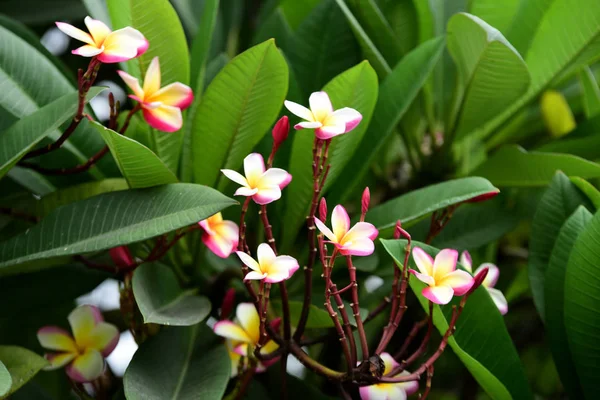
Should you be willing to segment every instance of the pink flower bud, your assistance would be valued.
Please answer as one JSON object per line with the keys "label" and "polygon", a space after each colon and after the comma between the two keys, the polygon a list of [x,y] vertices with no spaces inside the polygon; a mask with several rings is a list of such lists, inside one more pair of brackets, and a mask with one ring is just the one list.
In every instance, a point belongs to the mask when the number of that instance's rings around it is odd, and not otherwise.
{"label": "pink flower bud", "polygon": [[366,187],[364,191],[363,191],[361,203],[361,212],[363,215],[366,214],[369,208],[370,200],[370,191],[368,187]]}
{"label": "pink flower bud", "polygon": [[119,246],[109,250],[109,254],[116,266],[120,268],[131,268],[136,264],[127,246]]}
{"label": "pink flower bud", "polygon": [[224,320],[228,318],[228,317],[231,313],[232,312],[235,300],[235,289],[231,288],[226,291],[221,307],[221,311],[220,314],[221,320]]}
{"label": "pink flower bud", "polygon": [[323,196],[320,201],[319,208],[319,219],[324,223],[326,222],[327,218],[327,205],[326,200]]}
{"label": "pink flower bud", "polygon": [[401,221],[399,220],[397,220],[394,233],[394,239],[400,239],[401,235],[402,237],[402,232]]}
{"label": "pink flower bud", "polygon": [[270,322],[270,326],[274,331],[278,332],[280,328],[282,319],[280,318],[282,317],[277,317]]}
{"label": "pink flower bud", "polygon": [[275,125],[272,131],[272,135],[274,140],[273,147],[276,149],[285,141],[288,136],[289,130],[289,120],[287,116],[282,116]]}
{"label": "pink flower bud", "polygon": [[483,282],[487,276],[489,269],[488,267],[482,269],[475,275],[473,284],[470,290],[468,291],[467,295],[469,295],[475,291]]}

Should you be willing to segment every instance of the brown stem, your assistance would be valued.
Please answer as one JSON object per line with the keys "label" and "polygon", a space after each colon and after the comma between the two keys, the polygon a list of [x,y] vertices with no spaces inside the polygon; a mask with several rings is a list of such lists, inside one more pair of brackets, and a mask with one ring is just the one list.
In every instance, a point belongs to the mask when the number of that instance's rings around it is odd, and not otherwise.
{"label": "brown stem", "polygon": [[354,337],[352,327],[350,323],[348,315],[345,309],[345,306],[336,285],[330,281],[330,286],[329,291],[334,297],[336,304],[338,310],[342,316],[343,326],[349,344],[351,355],[351,363],[354,367],[358,359],[357,356],[357,348]]}
{"label": "brown stem", "polygon": [[392,374],[396,375],[398,373],[402,372],[405,368],[413,363],[423,354],[424,354],[427,349],[428,344],[433,330],[433,304],[430,300],[429,305],[429,309],[428,328],[426,333],[418,349],[409,357],[405,360],[402,360],[398,366],[393,369]]}
{"label": "brown stem", "polygon": [[355,319],[361,345],[362,355],[362,360],[367,360],[369,357],[369,352],[367,339],[362,320],[360,314],[359,299],[358,294],[358,285],[356,275],[356,269],[353,264],[351,256],[346,256],[347,265],[350,277],[350,283],[352,286],[352,301],[351,306],[353,310],[353,314]]}
{"label": "brown stem", "polygon": [[308,356],[296,343],[292,341],[289,347],[292,354],[307,368],[320,375],[328,378],[333,380],[342,381],[348,378],[347,373],[342,372],[331,369],[321,364],[317,361]]}
{"label": "brown stem", "polygon": [[403,357],[407,350],[410,345],[422,327],[423,328],[428,322],[429,318],[420,321],[415,324],[404,341],[403,345],[398,352],[394,355],[394,359],[399,360]]}
{"label": "brown stem", "polygon": [[378,306],[369,313],[363,322],[365,324],[366,324],[377,317],[380,313],[384,311],[390,303],[391,301],[390,297],[386,296]]}
{"label": "brown stem", "polygon": [[120,134],[124,134],[128,128],[131,120],[134,114],[141,110],[141,106],[140,104],[136,104],[136,106],[129,111],[123,125],[119,131]]}
{"label": "brown stem", "polygon": [[[238,251],[247,252],[248,254],[249,250],[246,242],[246,238],[245,234],[246,230],[245,217],[252,197],[247,197],[242,206],[240,215],[239,234],[238,247]],[[244,278],[247,273],[247,267],[242,263],[242,269],[244,273]]]}
{"label": "brown stem", "polygon": [[453,205],[446,208],[441,212],[441,214],[436,211],[432,214],[431,219],[430,227],[425,243],[430,245],[433,240],[445,227],[452,217],[454,211],[457,207],[457,205]]}
{"label": "brown stem", "polygon": [[239,400],[243,399],[249,387],[253,377],[255,373],[256,368],[252,367],[251,367],[243,374],[241,379],[240,380],[240,384],[237,390],[236,397],[235,395],[235,400]]}
{"label": "brown stem", "polygon": [[431,365],[427,368],[427,378],[425,391],[421,394],[420,399],[422,400],[427,398],[431,389],[431,384],[433,376],[434,371],[434,367],[435,366]]}

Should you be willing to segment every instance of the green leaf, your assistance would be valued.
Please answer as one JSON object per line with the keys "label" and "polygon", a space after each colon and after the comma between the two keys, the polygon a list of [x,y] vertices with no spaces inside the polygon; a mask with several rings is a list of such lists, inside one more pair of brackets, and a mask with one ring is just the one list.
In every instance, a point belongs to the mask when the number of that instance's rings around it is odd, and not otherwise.
{"label": "green leaf", "polygon": [[587,199],[570,181],[563,173],[557,172],[539,203],[533,219],[531,230],[531,237],[529,245],[529,262],[528,267],[530,283],[534,301],[542,319],[545,319],[545,310],[544,289],[546,272],[552,251],[555,246],[560,229],[571,214],[581,205],[591,208]]}
{"label": "green leaf", "polygon": [[288,86],[288,71],[286,63],[272,39],[250,49],[234,58],[214,79],[206,91],[204,98],[193,118],[192,137],[195,182],[213,186],[218,182],[221,168],[237,169],[242,165],[242,161],[265,134],[275,120],[284,101]]}
{"label": "green leaf", "polygon": [[174,183],[178,181],[176,177],[160,158],[159,158],[149,149],[136,141],[107,128],[94,121],[93,125],[103,138],[108,146],[117,163],[121,172],[126,179],[131,188],[143,188],[165,184]]}
{"label": "green leaf", "polygon": [[461,84],[464,89],[461,102],[461,107],[455,129],[456,138],[461,138],[497,115],[513,103],[524,94],[530,83],[530,77],[528,73],[526,64],[518,53],[499,31],[477,17],[466,13],[459,13],[450,18],[447,29],[448,39],[448,49],[457,65]]}
{"label": "green leaf", "polygon": [[532,41],[546,12],[555,0],[529,0],[527,1],[521,1],[516,13],[513,17],[513,22],[507,34],[507,39],[511,42],[521,55],[526,56]]}
{"label": "green leaf", "polygon": [[565,286],[565,277],[570,254],[577,238],[592,218],[592,214],[584,207],[580,206],[566,221],[558,233],[555,245],[550,256],[545,276],[544,294],[546,315],[545,324],[549,346],[552,352],[556,367],[559,372],[561,380],[571,399],[584,399],[569,346],[564,318]]}
{"label": "green leaf", "polygon": [[281,0],[280,6],[292,30],[297,30],[301,23],[306,20],[309,14],[322,0],[306,0],[299,2],[296,0]]}
{"label": "green leaf", "polygon": [[[501,315],[491,299],[485,288],[481,287],[471,295],[457,324],[457,329],[448,342],[454,352],[481,386],[492,399],[533,399],[517,352],[509,335]],[[435,304],[433,318],[434,324],[440,333],[444,334],[448,326],[448,321],[452,311],[450,306],[441,307]],[[404,255],[405,240],[381,240],[384,247],[397,263],[401,266]],[[424,309],[428,310],[428,300],[422,296],[421,292],[425,285],[416,279],[410,279],[409,284]],[[413,241],[413,246],[419,246],[433,257],[439,250],[425,244]],[[456,298],[449,304],[458,304]],[[414,261],[410,262],[414,269]]]}
{"label": "green leaf", "polygon": [[12,384],[12,379],[10,374],[8,370],[1,361],[0,364],[0,396],[4,396],[8,394],[11,388]]}
{"label": "green leaf", "polygon": [[[503,33],[505,37],[512,24],[513,19],[521,3],[524,3],[520,0],[506,0],[502,2],[499,2],[495,0],[471,0],[469,6],[469,13],[474,15],[480,18]],[[529,0],[530,3],[533,0]]]}
{"label": "green leaf", "polygon": [[[143,344],[134,356],[124,376],[125,396],[130,400],[193,400],[197,399],[214,400],[220,400],[224,395],[231,372],[231,362],[225,346],[219,345],[209,347],[206,342],[215,337],[208,327],[199,324],[191,327],[172,327],[166,328]],[[156,361],[159,354],[160,362]]]}
{"label": "green leaf", "polygon": [[[325,191],[334,183],[348,165],[351,158],[357,151],[369,125],[377,99],[378,90],[377,75],[368,62],[364,62],[344,72],[325,85],[323,89],[330,96],[334,109],[348,107],[358,110],[363,116],[361,123],[352,131],[333,140],[329,152],[331,168],[326,182]],[[302,132],[294,135],[289,170],[294,178],[286,190],[287,194],[286,210],[284,218],[284,231],[283,244],[285,248],[292,244],[308,213],[312,196],[312,147],[315,136],[310,133]]]}
{"label": "green leaf", "polygon": [[600,209],[600,191],[590,183],[582,178],[576,177],[571,177],[570,180],[583,194],[585,194],[590,201],[593,205],[596,210]]}
{"label": "green leaf", "polygon": [[[306,329],[324,329],[333,327],[332,319],[326,311],[311,304],[309,307],[310,310],[308,320],[306,324]],[[303,305],[301,301],[294,301],[289,301],[290,313],[291,326],[297,326]],[[282,310],[281,301],[277,300],[270,302],[277,315],[282,315]]]}
{"label": "green leaf", "polygon": [[466,202],[482,199],[493,196],[500,191],[488,181],[479,177],[468,177],[440,183],[416,190],[388,201],[371,209],[367,214],[366,221],[375,225],[380,231],[380,235],[390,234],[397,220],[401,220],[403,227],[409,226],[420,218],[440,209]]}
{"label": "green leaf", "polygon": [[597,378],[600,373],[600,365],[598,361],[600,357],[600,311],[598,307],[598,300],[600,296],[600,213],[596,213],[575,242],[566,269],[564,296],[564,321],[568,338],[568,343],[585,398],[594,399],[600,390],[600,382]]}
{"label": "green leaf", "polygon": [[536,151],[546,153],[564,153],[584,158],[590,160],[597,160],[600,156],[600,135],[578,136],[573,133],[574,132],[560,139],[551,141],[544,145],[536,149]]}
{"label": "green leaf", "polygon": [[154,323],[163,325],[188,326],[197,324],[207,317],[211,309],[211,304],[207,298],[195,295],[192,291],[186,291],[182,290],[173,271],[168,266],[157,263],[144,264],[135,270],[133,278],[133,291],[145,323]]}
{"label": "green leaf", "polygon": [[588,119],[600,113],[600,88],[590,68],[586,66],[579,71],[579,80],[583,90],[583,102],[585,114]]}
{"label": "green leaf", "polygon": [[191,57],[191,87],[195,88],[194,94],[196,101],[199,101],[204,88],[204,77],[208,58],[216,23],[220,0],[205,0],[202,11],[198,32],[195,36],[192,42]]}
{"label": "green leaf", "polygon": [[[12,384],[9,391],[2,393],[2,383],[0,383],[0,396],[8,395],[15,392],[32,378],[44,367],[48,365],[48,361],[40,356],[27,349],[15,346],[0,346],[0,365],[3,364],[10,374]],[[2,373],[0,370],[0,382],[2,381]]]}
{"label": "green leaf", "polygon": [[102,194],[85,200],[63,206],[54,211],[39,224],[7,241],[0,243],[0,275],[12,270],[8,266],[39,259],[103,250],[143,240],[196,223],[236,202],[213,189],[204,186],[191,184],[171,184],[153,188],[122,191]]}
{"label": "green leaf", "polygon": [[443,38],[436,38],[424,43],[412,51],[401,60],[391,73],[381,84],[379,90],[379,95],[371,123],[359,146],[360,151],[355,153],[348,164],[354,167],[348,168],[341,174],[337,184],[331,189],[331,193],[338,193],[336,200],[340,203],[362,183],[362,179],[368,170],[375,157],[389,138],[402,117],[415,98],[427,79],[440,56],[444,47]]}
{"label": "green leaf", "polygon": [[[0,134],[0,178],[4,176],[20,159],[38,143],[52,132],[58,128],[75,114],[77,109],[78,93],[71,93],[60,98],[17,121],[5,131]],[[90,89],[86,98],[87,102],[105,89],[95,87]]]}
{"label": "green leaf", "polygon": [[[56,0],[51,2],[41,1],[29,1],[25,3],[21,0],[4,0],[2,6],[2,12],[24,23],[35,25],[39,25],[52,22],[62,18],[69,19],[82,19],[85,15],[85,9],[79,0]],[[33,6],[36,12],[31,12]]]}
{"label": "green leaf", "polygon": [[513,186],[522,187],[547,185],[552,179],[557,170],[563,171],[568,176],[577,176],[587,179],[600,176],[600,165],[572,155],[535,152],[527,152],[519,146],[512,145],[503,147],[497,151],[482,165],[473,172],[474,175],[481,176],[489,180],[496,186]]}
{"label": "green leaf", "polygon": [[92,18],[100,20],[106,24],[111,27],[110,21],[110,17],[107,9],[105,0],[82,0],[83,3],[88,13]]}

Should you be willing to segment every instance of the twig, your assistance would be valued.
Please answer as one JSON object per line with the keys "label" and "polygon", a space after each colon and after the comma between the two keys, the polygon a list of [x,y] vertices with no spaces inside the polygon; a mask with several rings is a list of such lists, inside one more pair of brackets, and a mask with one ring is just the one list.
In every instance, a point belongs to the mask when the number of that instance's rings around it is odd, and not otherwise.
{"label": "twig", "polygon": [[356,269],[353,264],[351,256],[346,256],[347,265],[350,277],[350,283],[352,286],[352,301],[351,306],[353,310],[353,314],[355,319],[361,345],[362,355],[362,360],[367,360],[369,357],[369,352],[367,339],[362,320],[360,314],[360,310],[358,292],[358,285],[356,275]]}

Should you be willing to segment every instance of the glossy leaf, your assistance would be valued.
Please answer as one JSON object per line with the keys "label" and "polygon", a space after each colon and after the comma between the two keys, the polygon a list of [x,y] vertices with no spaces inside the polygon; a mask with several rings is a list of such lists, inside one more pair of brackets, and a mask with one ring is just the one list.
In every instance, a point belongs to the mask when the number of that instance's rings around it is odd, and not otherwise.
{"label": "glossy leaf", "polygon": [[[171,327],[163,329],[159,334],[146,341],[135,354],[124,376],[124,386],[127,399],[134,400],[162,400],[166,399],[177,400],[190,400],[197,399],[216,400],[221,399],[224,394],[230,377],[231,367],[231,362],[225,346],[217,345],[211,348],[207,345],[210,341],[214,342],[215,336],[207,327],[199,324],[188,327]],[[156,356],[160,356],[161,362],[156,362]]]}
{"label": "glossy leaf", "polygon": [[133,278],[133,290],[137,304],[144,319],[144,323],[154,323],[163,325],[188,326],[197,324],[207,317],[211,309],[211,304],[207,298],[195,295],[192,291],[186,291],[182,290],[173,271],[168,266],[157,263],[144,264],[136,269]]}
{"label": "glossy leaf", "polygon": [[299,26],[307,17],[312,10],[319,4],[321,0],[306,0],[299,2],[296,0],[282,0],[280,6],[292,30],[296,30]]}
{"label": "glossy leaf", "polygon": [[519,187],[538,186],[543,186],[549,183],[557,170],[563,171],[567,176],[578,176],[586,179],[600,176],[600,165],[572,155],[535,152],[527,152],[519,146],[504,146],[493,154],[485,163],[475,170],[472,174],[484,177],[497,186],[515,186]]}
{"label": "glossy leaf", "polygon": [[564,319],[569,345],[581,387],[585,398],[594,398],[600,390],[600,382],[597,378],[600,371],[600,365],[598,361],[600,357],[600,311],[597,306],[600,295],[600,213],[596,213],[575,242],[566,269],[564,296]]}
{"label": "glossy leaf", "polygon": [[286,62],[271,39],[248,50],[234,58],[214,79],[206,91],[204,98],[193,118],[192,139],[194,166],[194,178],[195,182],[213,186],[220,179],[220,168],[239,169],[243,160],[252,150],[273,124],[284,101],[288,85],[288,71]]}
{"label": "glossy leaf", "polygon": [[8,394],[11,388],[12,384],[12,378],[8,370],[0,360],[0,396],[4,396]]}
{"label": "glossy leaf", "polygon": [[571,177],[570,180],[583,194],[585,194],[590,201],[593,205],[596,210],[600,209],[600,191],[590,183],[582,178],[576,177]]}
{"label": "glossy leaf", "polygon": [[[449,345],[461,361],[481,386],[492,399],[533,399],[517,352],[509,335],[501,315],[484,287],[480,287],[470,297],[458,322],[456,332],[449,338]],[[440,334],[444,334],[448,326],[448,321],[451,314],[451,306],[442,307],[434,305],[434,323]],[[405,240],[381,240],[384,247],[400,266],[404,256]],[[422,296],[421,292],[425,285],[416,279],[410,279],[409,284],[424,309],[428,310],[428,300]],[[439,250],[425,244],[412,241],[414,246],[420,247],[433,257]],[[455,304],[459,301],[455,298],[450,304]],[[415,267],[411,256],[411,267]]]}
{"label": "glossy leaf", "polygon": [[592,218],[592,214],[584,207],[580,206],[566,221],[558,233],[555,245],[551,253],[545,275],[544,295],[545,303],[545,324],[549,346],[552,352],[556,367],[559,372],[561,381],[569,394],[570,398],[585,398],[581,392],[580,384],[568,342],[564,316],[565,288],[565,278],[570,254],[578,237]]}
{"label": "glossy leaf", "polygon": [[600,88],[590,68],[586,66],[581,69],[579,73],[579,80],[583,90],[583,102],[585,114],[588,119],[600,113]]}
{"label": "glossy leaf", "polygon": [[549,142],[536,149],[536,151],[546,153],[562,153],[580,157],[593,161],[600,157],[600,135],[576,136],[574,132],[563,138]]}
{"label": "glossy leaf", "polygon": [[48,361],[42,357],[24,348],[16,346],[0,346],[0,365],[2,365],[9,371],[12,384],[9,391],[2,393],[3,379],[6,383],[6,378],[2,378],[2,372],[0,366],[0,395],[8,395],[15,392],[32,378],[44,367],[48,365]]}
{"label": "glossy leaf", "polygon": [[[9,266],[29,261],[51,257],[97,251],[143,240],[196,223],[236,202],[213,189],[204,186],[191,184],[172,184],[154,188],[123,191],[103,194],[58,208],[37,225],[5,242],[0,243],[0,275],[10,270]],[[56,230],[67,226],[67,230],[60,235],[55,234]]]}
{"label": "glossy leaf", "polygon": [[178,182],[177,178],[159,157],[149,149],[136,141],[94,122],[93,124],[97,131],[104,139],[117,163],[122,174],[126,179],[131,188],[143,188]]}
{"label": "glossy leaf", "polygon": [[530,0],[528,1],[521,1],[518,7],[507,35],[507,38],[519,52],[523,56],[527,55],[529,48],[534,37],[544,16],[545,12],[555,0]]}
{"label": "glossy leaf", "polygon": [[447,29],[448,37],[447,41],[448,49],[457,65],[461,85],[464,89],[461,102],[461,107],[456,124],[455,133],[457,138],[463,137],[500,113],[525,93],[531,81],[525,63],[519,54],[499,31],[477,17],[466,13],[460,13],[455,15],[449,20]]}
{"label": "glossy leaf", "polygon": [[522,2],[519,0],[506,0],[502,2],[498,2],[495,0],[472,0],[469,4],[469,13],[474,15],[480,18],[490,25],[497,29],[506,36],[507,32],[511,26],[516,13],[519,7]]}

